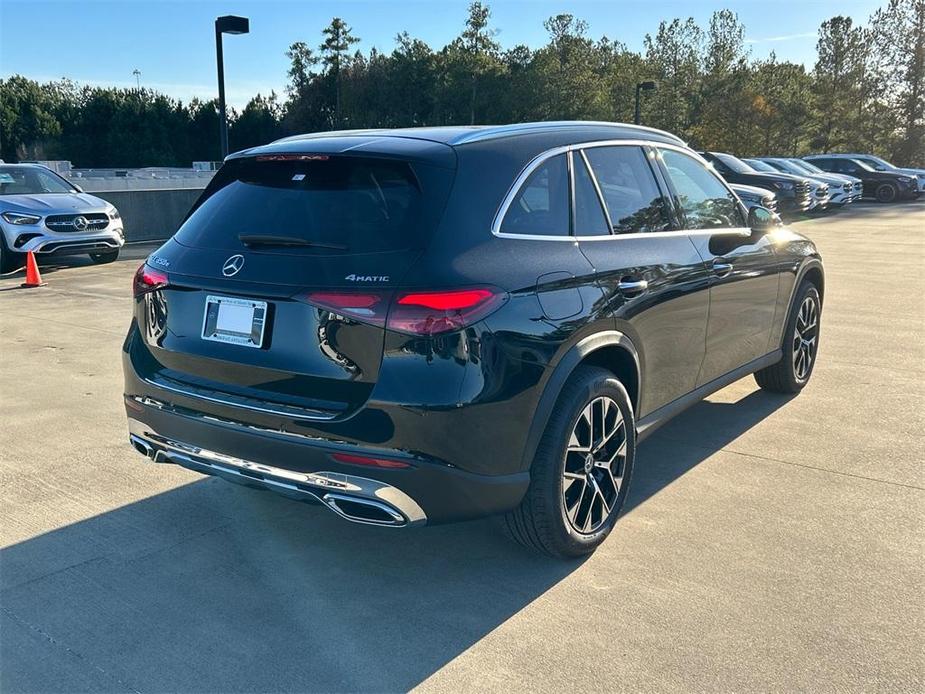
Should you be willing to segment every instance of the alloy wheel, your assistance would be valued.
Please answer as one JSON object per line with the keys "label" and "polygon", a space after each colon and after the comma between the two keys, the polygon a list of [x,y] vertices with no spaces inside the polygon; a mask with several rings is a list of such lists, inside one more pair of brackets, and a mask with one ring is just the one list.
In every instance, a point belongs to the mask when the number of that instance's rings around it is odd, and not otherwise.
{"label": "alloy wheel", "polygon": [[574,426],[566,449],[562,482],[562,494],[565,516],[573,529],[580,534],[591,534],[600,529],[609,518],[619,496],[624,477],[627,447],[626,423],[618,405],[612,398],[604,396],[593,399],[580,413]]}
{"label": "alloy wheel", "polygon": [[888,184],[882,184],[877,190],[877,197],[878,201],[886,203],[891,202],[896,198],[896,191],[894,187]]}
{"label": "alloy wheel", "polygon": [[794,377],[800,382],[804,381],[808,378],[815,356],[818,344],[818,322],[819,314],[817,302],[813,296],[806,296],[801,304],[797,317],[793,338],[792,360]]}

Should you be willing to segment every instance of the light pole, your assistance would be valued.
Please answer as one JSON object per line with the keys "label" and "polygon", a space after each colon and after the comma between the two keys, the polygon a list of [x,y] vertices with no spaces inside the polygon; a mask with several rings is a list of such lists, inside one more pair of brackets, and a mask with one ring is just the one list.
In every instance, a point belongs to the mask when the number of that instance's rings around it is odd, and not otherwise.
{"label": "light pole", "polygon": [[634,123],[638,125],[641,123],[640,108],[640,91],[650,91],[656,89],[656,82],[652,81],[645,81],[643,82],[637,83],[635,93],[635,100]]}
{"label": "light pole", "polygon": [[220,136],[221,146],[221,155],[223,159],[229,153],[224,81],[222,34],[244,34],[249,33],[249,19],[245,17],[229,15],[218,17],[215,21],[215,30],[217,65],[219,100]]}
{"label": "light pole", "polygon": [[142,73],[138,68],[134,69],[132,73],[136,78],[136,87],[140,92],[140,77]]}

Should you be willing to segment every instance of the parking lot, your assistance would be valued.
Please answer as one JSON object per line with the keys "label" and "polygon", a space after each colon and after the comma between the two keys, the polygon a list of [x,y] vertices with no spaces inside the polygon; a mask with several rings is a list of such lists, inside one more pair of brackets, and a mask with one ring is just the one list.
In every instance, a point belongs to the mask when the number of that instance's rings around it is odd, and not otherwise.
{"label": "parking lot", "polygon": [[436,691],[783,690],[922,691],[925,686],[925,382],[925,202],[886,206],[865,204],[795,225],[819,244],[828,270],[821,345],[815,376],[803,395],[792,399],[760,392],[751,377],[734,384],[688,411],[642,444],[625,515],[604,547],[584,562],[563,563],[532,555],[496,533],[491,521],[408,530],[354,526],[324,510],[145,461],[127,444],[119,350],[130,316],[131,275],[151,247],[132,247],[112,266],[74,259],[43,267],[46,288],[19,290],[22,273],[0,281],[0,691],[389,691],[413,688]]}

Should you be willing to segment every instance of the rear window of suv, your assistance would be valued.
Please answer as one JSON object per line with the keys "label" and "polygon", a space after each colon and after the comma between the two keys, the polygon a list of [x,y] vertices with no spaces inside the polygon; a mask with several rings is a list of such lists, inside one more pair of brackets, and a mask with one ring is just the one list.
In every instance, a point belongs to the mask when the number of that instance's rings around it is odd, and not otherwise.
{"label": "rear window of suv", "polygon": [[[414,246],[423,199],[421,190],[409,163],[382,159],[319,155],[272,155],[265,157],[231,160],[222,167],[175,236],[176,240],[187,246],[206,248],[240,249],[239,235],[269,235],[295,238],[317,244],[345,247],[350,254],[398,250]],[[284,251],[291,252],[302,247],[289,245]]]}

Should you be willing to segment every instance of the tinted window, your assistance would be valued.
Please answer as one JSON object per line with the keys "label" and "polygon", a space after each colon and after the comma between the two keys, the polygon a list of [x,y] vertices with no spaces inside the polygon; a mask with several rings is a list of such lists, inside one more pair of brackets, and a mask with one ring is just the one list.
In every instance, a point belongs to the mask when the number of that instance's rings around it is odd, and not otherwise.
{"label": "tinted window", "polygon": [[566,157],[563,153],[551,158],[535,169],[523,185],[509,207],[502,222],[500,231],[504,233],[538,235],[559,235],[566,236],[570,234],[569,222],[568,177]]}
{"label": "tinted window", "polygon": [[585,152],[601,190],[615,233],[652,232],[665,230],[671,227],[664,201],[642,148],[630,146],[588,148]]}
{"label": "tinted window", "polygon": [[72,193],[77,191],[63,179],[46,169],[35,167],[0,167],[0,195],[44,194],[53,193]]}
{"label": "tinted window", "polygon": [[735,198],[725,187],[713,172],[700,162],[689,156],[673,150],[663,150],[661,154],[671,180],[678,195],[678,200],[686,218],[686,228],[691,229],[727,228],[744,226],[745,221]]}
{"label": "tinted window", "polygon": [[590,174],[580,153],[576,152],[573,157],[575,196],[575,234],[581,236],[606,235],[610,233],[605,215],[601,203]]}
{"label": "tinted window", "polygon": [[830,159],[816,158],[811,161],[811,163],[825,171],[833,171],[837,169],[834,165],[834,161]]}
{"label": "tinted window", "polygon": [[270,234],[292,237],[320,243],[346,245],[350,252],[371,252],[406,248],[411,245],[421,204],[421,192],[407,163],[351,157],[322,157],[311,160],[261,161],[253,159],[232,160],[223,167],[208,188],[205,197],[177,233],[176,239],[184,245],[221,248],[239,247],[238,234]]}
{"label": "tinted window", "polygon": [[757,160],[752,160],[750,159],[745,161],[755,170],[761,172],[776,173],[779,169],[779,164],[775,162],[768,162]]}
{"label": "tinted window", "polygon": [[753,169],[745,162],[731,155],[724,153],[713,153],[714,166],[718,162],[729,171],[742,174],[753,173]]}

